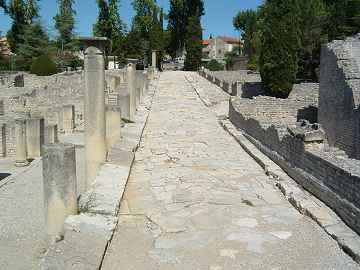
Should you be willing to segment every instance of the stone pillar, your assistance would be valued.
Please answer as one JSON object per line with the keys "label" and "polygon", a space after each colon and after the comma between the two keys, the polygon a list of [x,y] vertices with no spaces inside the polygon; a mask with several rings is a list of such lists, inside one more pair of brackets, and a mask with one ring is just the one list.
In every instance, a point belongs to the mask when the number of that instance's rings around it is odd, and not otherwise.
{"label": "stone pillar", "polygon": [[156,68],[157,64],[156,66],[157,58],[157,52],[156,51],[152,51],[152,67],[155,68]]}
{"label": "stone pillar", "polygon": [[118,104],[120,107],[121,111],[121,115],[122,119],[124,119],[128,121],[131,121],[130,116],[130,94],[128,88],[127,83],[124,83],[120,85],[119,89],[118,100]]}
{"label": "stone pillar", "polygon": [[100,167],[106,160],[106,130],[105,107],[105,65],[104,56],[105,48],[108,42],[106,38],[83,38],[82,40],[85,44],[86,49],[84,62],[85,72],[85,149],[86,171],[86,186],[88,189],[93,182]]}
{"label": "stone pillar", "polygon": [[7,126],[6,124],[2,124],[1,127],[1,157],[6,157],[7,155],[7,133],[6,135]]}
{"label": "stone pillar", "polygon": [[140,74],[137,70],[136,72],[135,75],[135,98],[136,108],[138,108],[140,104],[141,95],[140,90],[141,92],[141,81]]}
{"label": "stone pillar", "polygon": [[26,119],[26,137],[27,153],[27,157],[30,158],[36,158],[41,156],[42,154],[42,149],[44,142],[44,130],[45,128],[44,123],[44,119],[40,118],[28,118],[30,119]]}
{"label": "stone pillar", "polygon": [[133,64],[129,64],[127,68],[127,78],[128,88],[130,99],[130,120],[133,121],[134,121],[134,119],[136,111],[136,95],[135,76],[135,67]]}
{"label": "stone pillar", "polygon": [[57,125],[48,125],[46,126],[45,127],[45,144],[53,144],[58,142],[58,130]]}
{"label": "stone pillar", "polygon": [[26,166],[30,163],[27,161],[27,157],[26,136],[26,120],[24,119],[16,119],[15,122],[15,126],[16,146],[16,157],[15,166],[20,167]]}
{"label": "stone pillar", "polygon": [[62,109],[62,116],[63,126],[63,130],[66,134],[73,133],[75,128],[75,106],[73,105],[64,105]]}
{"label": "stone pillar", "polygon": [[106,142],[108,151],[120,138],[121,136],[121,122],[122,124],[121,115],[121,111],[120,106],[116,105],[107,105],[106,108]]}
{"label": "stone pillar", "polygon": [[77,197],[76,172],[75,146],[70,144],[50,144],[44,146],[43,169],[44,202],[46,226],[47,232],[52,242],[57,241],[62,239],[64,235],[64,222],[67,216],[78,214]]}

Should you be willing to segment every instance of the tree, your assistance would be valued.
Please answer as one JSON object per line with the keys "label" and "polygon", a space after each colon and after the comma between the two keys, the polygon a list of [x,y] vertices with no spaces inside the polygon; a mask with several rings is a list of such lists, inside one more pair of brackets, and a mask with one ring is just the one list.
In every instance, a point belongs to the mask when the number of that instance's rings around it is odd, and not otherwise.
{"label": "tree", "polygon": [[267,0],[264,7],[264,16],[262,24],[261,52],[259,61],[261,77],[265,87],[269,94],[279,97],[287,97],[291,90],[292,86],[296,79],[296,75],[298,71],[298,55],[300,48],[299,17],[300,12],[299,5],[297,0]]}
{"label": "tree", "polygon": [[323,0],[326,4],[329,14],[329,18],[326,30],[329,36],[329,40],[340,39],[353,35],[360,31],[360,0]]}
{"label": "tree", "polygon": [[39,17],[39,13],[38,0],[27,0],[25,6],[25,16],[27,24],[29,25],[33,23],[35,19]]}
{"label": "tree", "polygon": [[19,44],[23,43],[23,39],[21,38],[24,34],[24,29],[29,25],[33,23],[36,18],[38,18],[39,9],[37,4],[38,0],[27,0],[25,3],[24,0],[12,0],[6,8],[7,12],[12,20],[12,24],[11,28],[7,34],[7,38],[10,45],[11,50],[16,53],[18,48]]}
{"label": "tree", "polygon": [[167,50],[173,59],[182,52],[184,51],[185,45],[186,34],[187,26],[186,9],[185,0],[170,0],[170,9],[168,15],[168,25],[167,29],[169,34],[169,42]]}
{"label": "tree", "polygon": [[106,0],[97,0],[97,2],[99,9],[99,13],[98,18],[96,23],[94,24],[93,29],[94,36],[102,37],[106,37],[111,40],[112,32],[112,26],[110,22],[110,15],[109,6]]}
{"label": "tree", "polygon": [[70,46],[71,48],[71,43],[73,39],[73,33],[75,25],[75,19],[74,17],[76,13],[74,9],[73,10],[74,0],[58,0],[59,8],[57,15],[54,18],[55,23],[55,27],[59,33],[58,42],[59,47],[69,49]]}
{"label": "tree", "polygon": [[193,71],[198,70],[201,64],[202,56],[202,33],[201,18],[204,14],[204,5],[202,0],[186,0],[186,14],[187,28],[185,45],[186,51],[185,65],[184,66],[185,70],[191,70]]}
{"label": "tree", "polygon": [[320,57],[321,45],[327,41],[327,35],[325,31],[327,19],[327,15],[326,8],[322,0],[308,0],[306,1],[299,1],[300,12],[299,16],[300,22],[299,20],[301,47],[299,53],[299,69],[297,77],[306,80],[317,81],[317,70],[320,64]]}
{"label": "tree", "polygon": [[258,12],[255,10],[248,10],[244,11],[240,11],[233,20],[233,24],[236,29],[241,32],[242,38],[244,41],[244,53],[247,55],[251,58],[256,52],[256,43],[255,39],[257,28],[258,16]]}
{"label": "tree", "polygon": [[109,14],[110,18],[109,19],[111,27],[111,37],[113,49],[114,52],[120,51],[124,40],[125,30],[126,32],[126,26],[121,19],[119,12],[119,0],[110,0],[109,3]]}
{"label": "tree", "polygon": [[202,18],[199,16],[193,16],[189,18],[188,22],[186,40],[186,56],[184,65],[184,69],[190,71],[195,71],[199,69],[201,65],[202,55],[202,29],[200,19]]}
{"label": "tree", "polygon": [[6,13],[7,11],[7,9],[6,0],[0,0],[0,8],[2,8]]}
{"label": "tree", "polygon": [[45,55],[50,53],[49,40],[47,33],[43,29],[40,23],[35,23],[28,25],[24,28],[24,32],[21,36],[23,43],[19,44],[16,57],[15,59],[16,63],[16,68],[23,70],[29,70],[33,60],[41,55]]}
{"label": "tree", "polygon": [[139,37],[138,43],[141,45],[137,47],[141,50],[136,53],[143,56],[141,58],[151,59],[151,54],[152,50],[159,50],[159,43],[163,40],[162,35],[162,28],[160,25],[160,19],[159,15],[161,11],[154,0],[134,0],[132,3],[135,13],[132,25],[131,32],[133,32],[132,36],[136,36]]}

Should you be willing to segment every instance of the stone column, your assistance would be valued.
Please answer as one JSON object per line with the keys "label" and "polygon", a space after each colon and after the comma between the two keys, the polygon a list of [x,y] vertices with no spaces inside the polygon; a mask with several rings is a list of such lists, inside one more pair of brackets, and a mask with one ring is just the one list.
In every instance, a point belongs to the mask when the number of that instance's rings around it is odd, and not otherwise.
{"label": "stone column", "polygon": [[122,119],[124,119],[128,121],[131,121],[130,116],[130,96],[127,83],[122,83],[119,87],[118,100],[118,104],[120,107],[121,111],[121,115]]}
{"label": "stone column", "polygon": [[53,144],[58,142],[58,130],[57,125],[48,125],[46,126],[45,127],[45,144]]}
{"label": "stone column", "polygon": [[157,52],[156,51],[152,51],[152,67],[155,68],[156,68],[157,64],[156,66],[157,58]]}
{"label": "stone column", "polygon": [[75,106],[73,105],[64,105],[62,109],[62,116],[63,126],[63,130],[66,134],[73,133],[75,128]]}
{"label": "stone column", "polygon": [[107,105],[106,108],[106,142],[108,151],[120,138],[121,136],[121,122],[122,124],[121,117],[121,111],[120,106],[116,105]]}
{"label": "stone column", "polygon": [[141,95],[140,90],[141,92],[141,80],[139,71],[136,71],[135,74],[135,100],[136,108],[138,108],[140,104]]}
{"label": "stone column", "polygon": [[135,76],[135,67],[133,64],[129,64],[127,68],[127,77],[128,89],[130,97],[130,120],[133,121],[134,121],[134,119],[136,111],[136,95]]}
{"label": "stone column", "polygon": [[42,149],[44,142],[44,130],[45,128],[44,123],[44,119],[40,118],[28,118],[30,119],[26,119],[26,137],[27,153],[27,157],[30,158],[36,158],[41,156],[42,154]]}
{"label": "stone column", "polygon": [[15,122],[15,126],[16,146],[16,157],[15,166],[20,167],[26,166],[30,163],[27,161],[26,138],[26,120],[24,119],[16,119]]}
{"label": "stone column", "polygon": [[78,214],[77,197],[76,172],[75,146],[70,144],[50,144],[44,146],[43,167],[44,204],[46,224],[47,232],[52,242],[57,241],[62,239],[64,235],[64,222],[67,216]]}
{"label": "stone column", "polygon": [[7,155],[7,133],[6,135],[7,126],[6,124],[2,124],[1,127],[1,155],[2,157],[6,157]]}
{"label": "stone column", "polygon": [[105,68],[104,53],[108,40],[105,38],[83,38],[82,40],[85,44],[85,60],[84,58],[85,76],[85,149],[86,171],[86,186],[88,189],[93,182],[100,167],[106,160],[106,130],[105,107]]}

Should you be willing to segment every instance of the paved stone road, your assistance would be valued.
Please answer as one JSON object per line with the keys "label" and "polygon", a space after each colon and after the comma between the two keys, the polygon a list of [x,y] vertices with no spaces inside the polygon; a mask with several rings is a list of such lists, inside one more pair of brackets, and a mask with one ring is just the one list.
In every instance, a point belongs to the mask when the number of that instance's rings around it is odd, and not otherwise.
{"label": "paved stone road", "polygon": [[178,270],[285,269],[359,269],[357,265],[339,249],[336,243],[324,231],[308,218],[299,214],[283,197],[263,171],[219,125],[215,114],[202,103],[182,72],[167,72],[161,75],[158,91],[155,96],[153,107],[126,191],[120,212],[120,221],[103,263],[102,270],[156,270]]}

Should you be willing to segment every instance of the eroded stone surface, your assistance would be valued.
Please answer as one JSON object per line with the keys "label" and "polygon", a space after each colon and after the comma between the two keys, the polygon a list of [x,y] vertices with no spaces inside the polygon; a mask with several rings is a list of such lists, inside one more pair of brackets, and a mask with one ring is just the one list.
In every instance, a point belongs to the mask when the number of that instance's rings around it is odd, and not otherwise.
{"label": "eroded stone surface", "polygon": [[125,269],[147,270],[158,269],[287,269],[359,269],[357,264],[353,262],[321,228],[308,218],[303,216],[294,209],[274,186],[274,182],[264,174],[263,170],[218,123],[218,117],[224,110],[221,104],[202,103],[197,95],[206,95],[205,90],[200,94],[195,92],[192,86],[185,80],[184,76],[190,76],[190,80],[206,89],[206,84],[202,85],[202,79],[195,74],[176,72],[168,72],[161,76],[153,107],[122,202],[119,217],[119,223],[104,260],[102,270]]}

